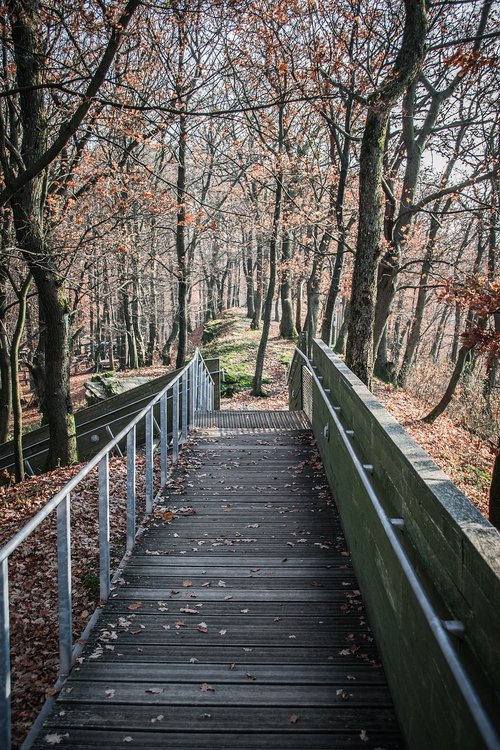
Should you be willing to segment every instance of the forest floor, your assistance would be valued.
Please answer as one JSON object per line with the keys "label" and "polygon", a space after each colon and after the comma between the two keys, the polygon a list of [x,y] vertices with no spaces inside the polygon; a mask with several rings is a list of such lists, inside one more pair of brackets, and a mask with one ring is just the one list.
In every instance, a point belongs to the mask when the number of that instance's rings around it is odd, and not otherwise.
{"label": "forest floor", "polygon": [[[28,729],[55,681],[58,661],[56,613],[57,609],[55,524],[50,519],[12,556],[10,570],[12,661],[15,748],[19,746]],[[288,402],[286,371],[296,343],[279,339],[277,323],[272,324],[264,372],[265,397],[253,398],[250,391],[261,331],[252,331],[243,310],[231,310],[209,325],[204,336],[210,340],[202,345],[204,356],[219,355],[225,372],[224,393],[233,395],[222,399],[222,409],[286,409]],[[493,455],[484,442],[444,415],[431,426],[420,421],[427,408],[414,397],[383,383],[376,383],[375,394],[395,417],[486,516]],[[97,478],[94,471],[72,495],[73,545],[72,549],[74,634],[77,639],[98,602],[97,512]],[[80,469],[81,464],[27,479],[23,484],[0,487],[0,546],[6,542]],[[121,557],[125,528],[124,500],[126,483],[126,468],[123,458],[111,458],[112,546],[116,563]],[[86,373],[71,377],[74,404],[84,406],[84,383],[92,374]],[[159,366],[143,370],[139,373],[156,377],[173,368]],[[26,424],[36,424],[39,416],[35,409],[27,409],[25,415]],[[201,333],[200,329],[194,333],[191,346],[200,345]],[[143,496],[141,472],[138,470],[138,496]]]}

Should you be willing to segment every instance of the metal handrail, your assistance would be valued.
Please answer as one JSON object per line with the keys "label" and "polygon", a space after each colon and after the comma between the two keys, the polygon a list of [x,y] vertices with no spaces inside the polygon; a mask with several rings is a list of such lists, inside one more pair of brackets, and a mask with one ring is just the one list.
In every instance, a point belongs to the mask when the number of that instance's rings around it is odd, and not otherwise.
{"label": "metal handrail", "polygon": [[[25,452],[27,459],[33,459],[46,453],[48,449],[47,444],[49,440],[49,435],[32,443],[25,448]],[[90,434],[94,433],[96,429],[105,428],[104,424],[82,431],[82,428],[86,428],[103,419],[102,415],[98,415],[78,424],[78,440]],[[145,402],[148,406],[152,395],[148,394],[133,401],[125,403],[106,413],[107,418],[112,416]],[[109,420],[105,425],[110,425],[117,421],[122,420],[125,415],[121,415]],[[4,465],[4,469],[14,465],[14,460],[9,463]],[[175,379],[174,377],[162,391],[169,388]],[[36,450],[39,446],[43,446],[41,450]],[[172,398],[172,396],[167,397]]]}
{"label": "metal handrail", "polygon": [[[168,480],[168,422],[169,406],[172,412],[171,451],[172,464],[177,461],[180,443],[186,440],[196,412],[212,409],[214,400],[214,381],[198,349],[191,361],[111,440],[41,509],[28,522],[15,536],[0,549],[0,747],[6,750],[11,747],[11,685],[9,615],[8,562],[12,554],[55,509],[57,516],[57,547],[59,642],[59,676],[56,687],[63,683],[82,644],[77,642],[73,648],[72,624],[70,495],[74,488],[98,466],[99,502],[99,550],[100,600],[105,601],[109,596],[111,580],[109,518],[109,456],[126,437],[127,485],[126,510],[126,556],[133,549],[136,533],[136,426],[145,419],[145,453],[146,457],[145,476],[146,515],[153,511],[154,468],[154,406],[160,404],[160,458],[161,486]],[[96,621],[95,612],[90,621]]]}
{"label": "metal handrail", "polygon": [[483,705],[470,678],[460,660],[450,638],[450,633],[454,629],[449,627],[453,621],[444,620],[439,616],[426,592],[410,559],[403,547],[391,519],[385,511],[368,477],[372,467],[362,464],[356,453],[349,435],[352,431],[344,429],[337,412],[314,370],[314,366],[308,358],[300,349],[296,348],[294,352],[302,358],[311,374],[351,460],[377,515],[388,540],[417,601],[423,615],[435,638],[443,656],[468,707],[487,750],[497,750],[500,746],[500,738]]}

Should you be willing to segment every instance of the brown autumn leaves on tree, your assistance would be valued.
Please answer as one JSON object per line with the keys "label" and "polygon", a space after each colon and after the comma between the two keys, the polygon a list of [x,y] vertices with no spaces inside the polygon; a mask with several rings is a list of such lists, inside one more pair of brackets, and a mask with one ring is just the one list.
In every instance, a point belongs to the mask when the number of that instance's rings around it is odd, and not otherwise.
{"label": "brown autumn leaves on tree", "polygon": [[[475,345],[464,359],[462,334],[475,325],[492,332],[495,321],[462,303],[460,293],[470,276],[488,292],[498,275],[498,117],[494,97],[497,63],[493,1],[425,4],[422,0],[341,0],[240,3],[236,1],[151,3],[51,2],[8,0],[1,13],[3,94],[0,101],[1,227],[0,294],[0,438],[7,438],[13,409],[18,436],[22,428],[13,364],[19,356],[28,367],[51,438],[50,465],[71,463],[77,457],[69,380],[70,364],[86,357],[96,368],[104,358],[111,367],[132,368],[170,357],[175,344],[178,367],[186,360],[189,330],[243,300],[253,327],[262,331],[253,392],[263,392],[262,371],[271,319],[279,314],[281,335],[318,334],[342,352],[347,338],[347,362],[367,384],[375,374],[407,386],[425,361],[441,369],[442,389],[470,372],[483,379],[484,420],[493,423],[498,382],[498,360]],[[22,286],[30,273],[34,280],[26,295],[26,321],[22,321]],[[458,285],[456,298],[442,293],[451,283]]]}

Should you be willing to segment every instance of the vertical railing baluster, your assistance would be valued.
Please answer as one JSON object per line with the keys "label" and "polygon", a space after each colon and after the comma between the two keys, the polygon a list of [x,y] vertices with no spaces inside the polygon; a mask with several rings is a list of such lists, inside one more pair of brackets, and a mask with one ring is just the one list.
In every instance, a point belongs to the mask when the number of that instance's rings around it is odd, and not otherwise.
{"label": "vertical railing baluster", "polygon": [[151,514],[153,509],[153,426],[153,411],[152,408],[146,413],[145,447],[146,469],[145,485],[146,505],[146,513]]}
{"label": "vertical railing baluster", "polygon": [[109,454],[107,453],[99,462],[99,552],[100,596],[101,600],[105,600],[108,598],[110,589],[110,537],[109,514]]}
{"label": "vertical railing baluster", "polygon": [[198,370],[196,361],[194,361],[191,369],[190,386],[191,412],[190,426],[193,426],[194,422],[195,414],[197,407],[197,370]]}
{"label": "vertical railing baluster", "polygon": [[204,385],[205,381],[203,368],[200,363],[199,382],[199,410],[202,411],[204,410]]}
{"label": "vertical railing baluster", "polygon": [[58,586],[59,630],[59,676],[64,677],[68,675],[72,664],[72,591],[71,568],[71,536],[70,513],[70,497],[68,493],[57,507],[57,552]]}
{"label": "vertical railing baluster", "polygon": [[11,748],[11,681],[10,658],[10,639],[8,577],[8,557],[1,562],[0,573],[0,692],[0,747],[5,748]]}
{"label": "vertical railing baluster", "polygon": [[188,397],[187,388],[188,380],[187,373],[185,370],[182,375],[181,383],[182,387],[182,391],[181,414],[181,438],[183,442],[187,439],[188,431]]}
{"label": "vertical railing baluster", "polygon": [[172,459],[174,463],[177,461],[179,453],[179,381],[177,380],[173,388],[172,435],[173,435],[172,442]]}
{"label": "vertical railing baluster", "polygon": [[162,486],[166,484],[168,476],[168,408],[167,393],[164,393],[160,400],[160,423],[161,427],[160,448],[161,482]]}
{"label": "vertical railing baluster", "polygon": [[126,549],[128,553],[132,551],[135,542],[136,524],[136,427],[134,425],[127,434],[127,545]]}

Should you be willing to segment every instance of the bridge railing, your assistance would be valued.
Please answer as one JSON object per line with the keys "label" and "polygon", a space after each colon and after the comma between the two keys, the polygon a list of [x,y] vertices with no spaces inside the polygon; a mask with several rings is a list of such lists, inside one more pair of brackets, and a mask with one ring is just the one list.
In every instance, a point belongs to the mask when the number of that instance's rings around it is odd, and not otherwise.
{"label": "bridge railing", "polygon": [[[97,466],[98,474],[99,514],[99,580],[100,600],[104,602],[108,598],[112,582],[110,558],[110,511],[109,458],[115,452],[125,456],[127,468],[126,511],[126,555],[133,549],[137,531],[136,504],[136,485],[137,447],[139,431],[144,435],[145,470],[145,502],[146,514],[152,514],[154,499],[154,471],[155,427],[159,435],[161,487],[167,482],[169,464],[178,461],[180,443],[186,440],[196,412],[214,409],[214,381],[200,353],[197,349],[192,360],[111,440],[0,550],[0,748],[11,748],[11,675],[9,591],[9,558],[51,514],[56,513],[57,531],[58,618],[59,634],[59,676],[55,688],[59,688],[64,681],[100,611],[96,608],[82,636],[73,644],[71,558],[71,493]],[[159,425],[155,417],[155,406],[157,414],[159,409]],[[118,571],[122,567],[125,557],[118,566]]]}
{"label": "bridge railing", "polygon": [[289,370],[290,409],[304,409],[309,417],[339,511],[353,561],[383,661],[402,730],[409,749],[500,749],[500,535],[442,472],[343,363],[323,342],[316,340],[311,343],[311,359],[297,348]]}

